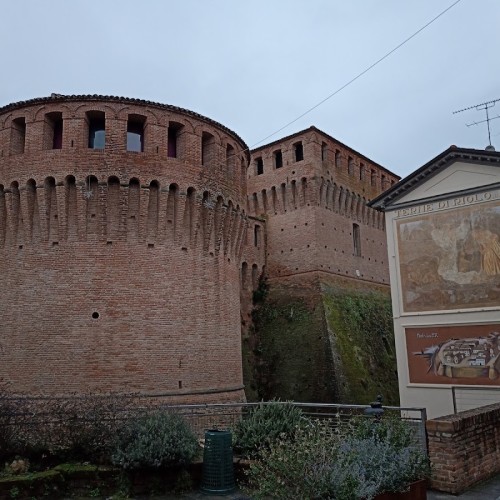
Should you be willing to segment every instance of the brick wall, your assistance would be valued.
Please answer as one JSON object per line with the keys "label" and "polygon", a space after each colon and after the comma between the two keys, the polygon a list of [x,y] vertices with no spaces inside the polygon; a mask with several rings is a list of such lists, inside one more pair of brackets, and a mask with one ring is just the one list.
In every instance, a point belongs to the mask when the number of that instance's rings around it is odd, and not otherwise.
{"label": "brick wall", "polygon": [[[88,96],[55,97],[10,105],[0,109],[0,270],[2,277],[2,299],[0,306],[0,377],[17,393],[69,394],[76,392],[131,392],[169,396],[171,401],[239,401],[244,399],[241,356],[240,289],[242,255],[247,245],[250,265],[263,269],[264,245],[253,246],[253,226],[246,214],[246,146],[236,134],[211,120],[178,108],[133,100]],[[126,151],[127,121],[131,116],[144,118],[144,152]],[[94,113],[105,113],[106,144],[103,150],[88,148],[89,122]],[[63,124],[62,148],[53,150],[46,118],[50,113],[61,113]],[[179,133],[175,158],[168,154],[168,130],[171,125]],[[203,134],[210,137],[202,166]],[[25,132],[18,124],[26,123]]]}
{"label": "brick wall", "polygon": [[429,444],[429,454],[432,468],[431,487],[436,489],[454,494],[461,493],[472,485],[500,472],[500,404],[495,404],[451,415],[444,416],[427,422],[427,429]]}
{"label": "brick wall", "polygon": [[[324,272],[339,277],[351,277],[362,281],[368,286],[372,284],[389,284],[386,242],[383,214],[367,207],[366,203],[398,180],[397,176],[312,126],[303,131],[252,151],[248,179],[247,209],[250,213],[265,216],[267,220],[267,274],[273,278],[313,272]],[[356,249],[354,243],[354,230],[358,233],[359,241]],[[301,144],[302,155],[297,157],[297,144]],[[261,166],[261,173],[257,169],[258,161]],[[278,151],[282,160],[277,162]]]}

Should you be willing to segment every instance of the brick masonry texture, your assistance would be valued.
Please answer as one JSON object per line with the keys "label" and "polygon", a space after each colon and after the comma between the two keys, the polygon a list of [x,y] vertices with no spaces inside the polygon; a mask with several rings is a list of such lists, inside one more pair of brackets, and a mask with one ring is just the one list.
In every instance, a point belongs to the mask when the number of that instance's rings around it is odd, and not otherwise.
{"label": "brick masonry texture", "polygon": [[500,472],[500,404],[494,404],[454,415],[444,416],[427,422],[427,429],[429,444],[429,455],[432,467],[431,487],[436,489],[454,494],[459,494],[477,482],[484,480]]}
{"label": "brick masonry texture", "polygon": [[[301,273],[325,272],[378,286],[388,284],[384,226],[380,215],[365,206],[367,201],[397,180],[396,176],[313,127],[248,154],[248,147],[234,132],[210,119],[184,109],[141,100],[100,96],[54,96],[15,103],[0,108],[0,263],[3,283],[0,307],[0,376],[15,393],[65,395],[82,392],[134,392],[147,395],[162,395],[173,402],[238,401],[244,399],[241,354],[241,323],[250,318],[251,296],[264,272],[274,280]],[[92,140],[94,130],[105,130],[105,148],[95,150]],[[127,151],[127,131],[142,143],[138,151]],[[264,174],[257,175],[256,159],[262,158]],[[281,168],[275,151],[281,148]]]}

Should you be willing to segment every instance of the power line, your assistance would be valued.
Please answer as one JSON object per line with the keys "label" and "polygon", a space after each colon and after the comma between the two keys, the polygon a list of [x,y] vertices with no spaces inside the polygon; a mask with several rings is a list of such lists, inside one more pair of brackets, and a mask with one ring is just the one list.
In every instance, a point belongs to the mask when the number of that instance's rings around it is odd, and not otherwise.
{"label": "power line", "polygon": [[313,106],[291,121],[287,123],[277,130],[270,134],[251,146],[249,149],[252,149],[256,146],[267,140],[299,120],[314,110],[339,93],[387,58],[424,30],[460,2],[462,0],[457,0],[449,6],[395,47],[350,80],[346,83]]}

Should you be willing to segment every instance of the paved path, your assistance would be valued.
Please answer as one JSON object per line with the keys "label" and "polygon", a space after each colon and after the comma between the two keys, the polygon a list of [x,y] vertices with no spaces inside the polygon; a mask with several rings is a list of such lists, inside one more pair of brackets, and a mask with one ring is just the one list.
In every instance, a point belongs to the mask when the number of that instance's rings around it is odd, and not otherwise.
{"label": "paved path", "polygon": [[499,475],[489,480],[481,483],[475,486],[466,492],[459,495],[454,495],[433,491],[428,491],[427,500],[450,500],[454,499],[467,500],[500,500],[500,475]]}

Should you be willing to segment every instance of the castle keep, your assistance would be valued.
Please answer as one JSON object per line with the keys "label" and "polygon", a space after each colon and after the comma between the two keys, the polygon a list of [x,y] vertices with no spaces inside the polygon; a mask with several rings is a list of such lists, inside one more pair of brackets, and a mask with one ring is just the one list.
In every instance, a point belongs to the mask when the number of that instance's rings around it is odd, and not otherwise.
{"label": "castle keep", "polygon": [[[319,281],[353,282],[357,286],[388,288],[384,220],[365,203],[397,180],[395,175],[313,127],[249,153],[242,139],[218,122],[184,109],[141,100],[103,96],[53,96],[10,104],[0,109],[0,263],[3,280],[0,307],[0,378],[16,393],[63,395],[81,392],[131,392],[164,397],[173,402],[243,401],[242,330],[248,335],[252,295],[264,273],[279,290],[279,283],[316,294]],[[326,363],[324,377],[334,367]]]}

